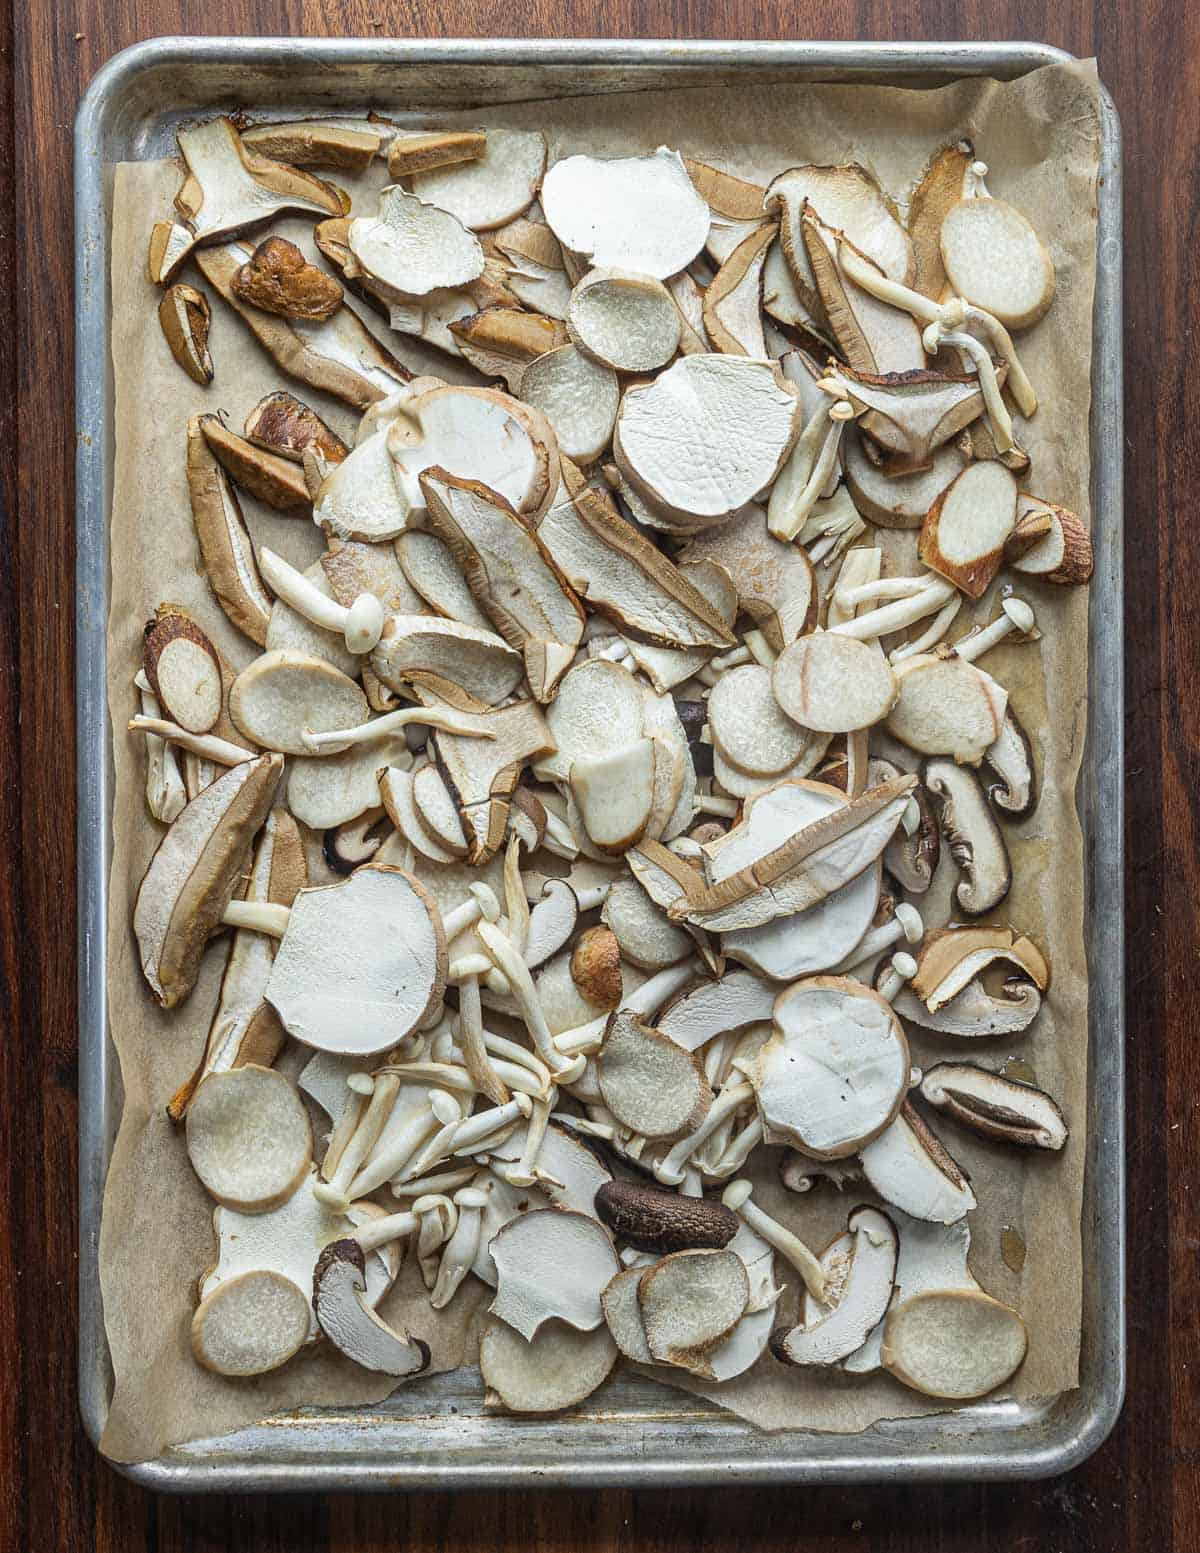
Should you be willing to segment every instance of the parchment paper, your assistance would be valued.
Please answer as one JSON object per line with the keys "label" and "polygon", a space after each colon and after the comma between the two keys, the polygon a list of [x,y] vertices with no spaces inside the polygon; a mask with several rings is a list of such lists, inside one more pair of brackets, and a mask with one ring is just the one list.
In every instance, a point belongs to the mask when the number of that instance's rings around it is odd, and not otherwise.
{"label": "parchment paper", "polygon": [[[143,276],[150,224],[168,212],[180,178],[172,163],[141,163],[116,168],[112,249],[116,451],[108,660],[116,774],[108,953],[109,1018],[125,1090],[125,1107],[107,1181],[99,1264],[116,1389],[101,1449],[118,1461],[149,1459],[171,1444],[222,1433],[282,1410],[380,1400],[392,1387],[318,1345],[277,1373],[244,1383],[211,1376],[191,1360],[188,1337],[196,1281],[216,1258],[210,1208],[163,1106],[197,1061],[215,1004],[225,949],[213,944],[192,997],[169,1015],[155,1007],[141,976],[130,924],[134,892],[160,833],[144,809],[144,744],[125,732],[144,619],[165,599],[192,609],[238,667],[253,655],[209,593],[193,533],[184,475],[185,424],[193,412],[225,409],[235,429],[258,398],[287,382],[234,316],[215,298],[211,343],[217,378],[208,390],[191,384],[170,357],[155,317],[158,295]],[[929,93],[865,87],[758,87],[585,97],[446,116],[446,121],[543,128],[552,155],[643,153],[662,143],[761,182],[794,163],[862,160],[903,206],[930,153],[966,133],[991,167],[990,188],[1028,213],[1056,263],[1057,295],[1048,317],[1018,343],[1044,409],[1018,431],[1034,460],[1027,487],[1088,517],[1090,360],[1099,129],[1097,79],[1091,62],[1044,68],[1013,84],[974,80]],[[1077,1384],[1087,1043],[1081,836],[1073,799],[1086,728],[1086,594],[1020,580],[1045,632],[1039,648],[1005,644],[987,659],[1036,745],[1043,795],[1031,820],[1005,829],[1014,864],[1010,920],[1047,949],[1054,986],[1029,1034],[1010,1043],[940,1041],[912,1031],[913,1058],[924,1065],[953,1054],[996,1061],[1019,1055],[1062,1104],[1073,1132],[1061,1157],[1001,1150],[940,1119],[937,1127],[973,1179],[981,1205],[972,1216],[972,1266],[986,1288],[1021,1311],[1030,1327],[1030,1354],[1012,1389],[1017,1397],[1049,1396]],[[857,1432],[876,1420],[933,1410],[886,1376],[863,1380],[785,1369],[768,1356],[744,1378],[705,1393],[756,1425]],[[382,1313],[411,1323],[432,1344],[435,1371],[473,1360],[475,1318],[488,1293],[471,1278],[441,1317],[429,1312],[412,1257]],[[763,1204],[817,1246],[844,1227],[847,1209],[870,1195],[856,1187],[792,1197],[776,1185],[776,1151],[764,1149],[757,1171]],[[315,526],[244,502],[253,536],[303,567],[322,549]],[[412,367],[461,378],[445,359],[392,335],[388,345]],[[345,437],[357,418],[343,406],[299,389]],[[950,877],[945,869],[921,908],[930,924],[942,922]],[[1006,1266],[999,1242],[1010,1226],[1027,1246],[1023,1272]],[[913,536],[885,540],[901,569],[913,570]],[[297,238],[311,229],[293,222],[283,228]],[[994,597],[976,612],[990,619]],[[790,1289],[780,1311],[795,1310]]]}

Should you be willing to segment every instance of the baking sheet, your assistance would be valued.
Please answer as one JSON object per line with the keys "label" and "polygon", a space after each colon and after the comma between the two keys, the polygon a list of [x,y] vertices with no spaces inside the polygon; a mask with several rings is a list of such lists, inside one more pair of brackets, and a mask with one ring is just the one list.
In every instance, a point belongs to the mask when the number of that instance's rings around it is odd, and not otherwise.
{"label": "baking sheet", "polygon": [[[161,597],[193,606],[237,662],[249,657],[207,594],[192,537],[182,466],[183,425],[196,408],[227,408],[234,424],[280,377],[231,317],[218,310],[212,334],[218,381],[207,392],[191,385],[171,362],[152,316],[157,296],[141,278],[146,233],[177,187],[175,174],[145,165],[118,170],[113,232],[113,339],[117,427],[109,659],[116,773],[109,957],[110,1018],[126,1088],[126,1108],[109,1178],[100,1252],[106,1314],[117,1387],[103,1449],[118,1459],[143,1459],[172,1443],[311,1402],[358,1401],[382,1394],[383,1383],[315,1354],[272,1377],[243,1386],[203,1375],[185,1350],[191,1281],[213,1260],[208,1204],[161,1112],[162,1101],[192,1066],[211,1012],[219,966],[213,953],[190,1004],[168,1017],[153,1008],[142,985],[128,923],[132,891],[156,838],[141,806],[141,748],[123,732],[142,621]],[[968,132],[995,169],[989,186],[1026,208],[1048,242],[1058,270],[1059,294],[1047,321],[1020,340],[1022,356],[1049,409],[1026,428],[1039,494],[1087,512],[1089,367],[1068,344],[1089,339],[1094,268],[1094,183],[1099,140],[1095,70],[1086,65],[1048,68],[1010,85],[976,81],[920,94],[861,87],[792,87],[669,92],[532,104],[463,118],[546,128],[553,155],[585,149],[612,154],[666,143],[749,176],[764,177],[795,161],[860,158],[901,198],[936,144]],[[1019,1049],[1041,1082],[1060,1096],[1075,1130],[1063,1159],[1012,1162],[947,1126],[947,1141],[975,1177],[983,1206],[975,1216],[974,1267],[987,1287],[1024,1310],[1034,1341],[1015,1394],[1043,1396],[1075,1383],[1079,1326],[1079,1218],[1085,1089],[1086,1012],[1082,949],[1081,852],[1072,796],[1084,733],[1086,599],[1025,588],[1048,629],[1040,652],[1049,692],[1041,703],[1035,649],[1000,649],[988,666],[1013,688],[1015,708],[1042,743],[1045,795],[1014,850],[1016,922],[1049,948],[1056,977],[1049,1005]],[[920,1408],[918,1401],[888,1380],[819,1386],[767,1360],[760,1372],[721,1390],[718,1400],[764,1425],[850,1429]],[[247,503],[254,536],[301,563],[320,548],[310,525],[262,513]],[[854,1198],[787,1201],[765,1201],[816,1242],[839,1226]],[[999,1259],[1000,1228],[1017,1227],[1029,1246],[1023,1278]],[[458,1334],[447,1334],[442,1356],[454,1360]],[[913,1046],[919,1060],[936,1054],[918,1037]],[[125,200],[134,201],[136,220],[124,219]]]}

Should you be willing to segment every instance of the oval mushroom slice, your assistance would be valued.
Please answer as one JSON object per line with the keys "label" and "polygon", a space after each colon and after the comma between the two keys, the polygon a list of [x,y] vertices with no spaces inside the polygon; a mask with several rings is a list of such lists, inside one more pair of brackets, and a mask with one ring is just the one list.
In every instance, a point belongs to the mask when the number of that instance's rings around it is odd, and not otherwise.
{"label": "oval mushroom slice", "polygon": [[225,471],[217,461],[204,435],[205,416],[192,416],[187,425],[187,483],[193,521],[209,583],[225,614],[239,630],[259,645],[264,644],[273,601],[260,575],[253,547],[235,491]]}
{"label": "oval mushroom slice", "polygon": [[645,714],[645,701],[641,685],[627,669],[603,659],[591,659],[572,668],[563,678],[546,713],[546,722],[557,746],[557,753],[545,767],[555,778],[568,779],[572,766],[636,744],[642,737]]}
{"label": "oval mushroom slice", "polygon": [[906,1099],[892,1123],[860,1152],[865,1178],[884,1200],[918,1220],[947,1224],[954,1223],[977,1206],[976,1196],[966,1175],[910,1103]]}
{"label": "oval mushroom slice", "polygon": [[321,659],[286,650],[261,654],[236,678],[230,693],[230,716],[241,732],[261,746],[295,756],[311,754],[302,735],[353,727],[366,720],[369,710],[364,694],[356,683]]}
{"label": "oval mushroom slice", "polygon": [[611,1015],[596,1062],[597,1080],[605,1105],[621,1124],[644,1136],[655,1138],[673,1137],[696,1129],[712,1105],[712,1091],[698,1057],[627,1010]]}
{"label": "oval mushroom slice", "polygon": [[714,1200],[687,1197],[659,1187],[623,1181],[604,1183],[595,1196],[596,1211],[616,1238],[644,1251],[666,1253],[695,1248],[724,1249],[738,1232],[740,1220],[729,1208]]}
{"label": "oval mushroom slice", "polygon": [[426,1343],[386,1324],[368,1302],[364,1252],[356,1240],[348,1238],[334,1241],[322,1251],[313,1273],[313,1308],[322,1331],[339,1351],[364,1369],[404,1378],[428,1367],[431,1351]]}
{"label": "oval mushroom slice", "polygon": [[991,197],[983,183],[986,165],[974,162],[964,179],[963,197],[947,211],[941,223],[939,242],[944,268],[954,291],[1012,328],[1025,328],[1038,321],[1049,308],[1055,293],[1055,268],[1027,217],[1008,202]]}
{"label": "oval mushroom slice", "polygon": [[607,364],[592,359],[574,344],[566,344],[537,357],[522,371],[521,393],[524,400],[542,412],[553,426],[561,453],[579,463],[588,464],[600,457],[610,442],[620,400],[620,384],[614,371]]}
{"label": "oval mushroom slice", "polygon": [[1011,1378],[1024,1360],[1028,1344],[1026,1325],[1018,1313],[983,1292],[957,1291],[930,1291],[900,1305],[887,1319],[880,1350],[884,1367],[902,1383],[927,1395],[949,1400],[968,1400],[983,1396]]}
{"label": "oval mushroom slice", "polygon": [[652,1364],[657,1363],[648,1346],[638,1296],[639,1283],[644,1271],[643,1265],[634,1265],[617,1274],[601,1293],[601,1304],[608,1330],[621,1352],[635,1363]]}
{"label": "oval mushroom slice", "polygon": [[620,372],[647,372],[665,365],[674,355],[680,342],[681,318],[670,293],[661,281],[642,273],[608,267],[590,270],[573,290],[566,317],[572,340],[593,358]]}
{"label": "oval mushroom slice", "polygon": [[782,706],[773,687],[773,672],[758,664],[748,664],[723,672],[708,697],[708,724],[714,744],[733,765],[753,776],[778,775],[795,765],[808,747],[808,734]]}
{"label": "oval mushroom slice", "polygon": [[978,599],[986,592],[1004,560],[1004,546],[1016,527],[1018,494],[1015,476],[997,458],[970,463],[934,500],[922,524],[918,548],[920,561],[946,578],[970,598]]}
{"label": "oval mushroom slice", "polygon": [[529,1342],[546,1322],[556,1318],[579,1330],[591,1331],[603,1323],[599,1294],[621,1267],[607,1232],[594,1217],[562,1209],[539,1209],[513,1219],[494,1236],[489,1247],[497,1274],[497,1294],[489,1309]]}
{"label": "oval mushroom slice", "polygon": [[581,154],[558,161],[544,175],[540,197],[547,222],[563,247],[589,259],[594,266],[618,266],[662,280],[686,268],[708,239],[711,212],[693,184],[678,153],[663,146],[651,155],[605,160]]}
{"label": "oval mushroom slice", "polygon": [[949,756],[958,761],[976,765],[1001,732],[1008,699],[1007,691],[983,670],[950,652],[943,655],[917,655],[896,666],[899,695],[885,721],[889,733],[920,754]]}
{"label": "oval mushroom slice", "polygon": [[191,1323],[191,1349],[198,1363],[217,1374],[240,1377],[259,1375],[281,1367],[300,1349],[308,1335],[310,1314],[308,1295],[294,1283],[277,1272],[266,1270],[246,1273],[217,1287],[198,1307]]}
{"label": "oval mushroom slice", "polygon": [[412,173],[413,190],[424,200],[453,214],[467,227],[477,232],[501,227],[525,212],[534,200],[546,165],[546,139],[540,131],[489,128],[482,154],[467,160]]}
{"label": "oval mushroom slice", "polygon": [[860,1347],[887,1310],[893,1292],[897,1253],[897,1234],[888,1216],[871,1207],[860,1207],[852,1211],[847,1222],[850,1241],[848,1263],[837,1301],[831,1310],[807,1327],[798,1326],[773,1338],[773,1348],[778,1358],[797,1366],[828,1365],[843,1359]]}
{"label": "oval mushroom slice", "polygon": [[160,606],[153,620],[147,622],[143,642],[143,667],[151,689],[160,702],[166,717],[190,732],[200,734],[211,730],[222,712],[223,690],[221,666],[217,651],[207,636],[189,616],[170,606]]}
{"label": "oval mushroom slice", "polygon": [[994,910],[1008,895],[1012,881],[1011,865],[1003,836],[993,816],[978,778],[967,768],[945,759],[929,760],[924,771],[924,785],[941,808],[940,823],[953,858],[963,876],[955,888],[955,902],[969,916],[982,916]]}
{"label": "oval mushroom slice", "polygon": [[194,1170],[208,1191],[221,1203],[245,1212],[265,1211],[287,1200],[308,1172],[312,1153],[312,1136],[308,1115],[295,1087],[276,1070],[250,1065],[211,1074],[199,1084],[188,1110],[186,1128],[188,1154]]}
{"label": "oval mushroom slice", "polygon": [[642,738],[620,748],[572,762],[570,772],[571,791],[589,840],[603,853],[621,856],[645,834],[654,798],[655,746],[651,739]]}
{"label": "oval mushroom slice", "polygon": [[775,1032],[746,1072],[755,1089],[767,1141],[790,1143],[817,1158],[839,1158],[858,1151],[892,1122],[907,1091],[910,1053],[900,1023],[887,1003],[868,988],[846,978],[819,976],[795,983],[777,997],[774,1015]]}
{"label": "oval mushroom slice", "polygon": [[702,1376],[711,1376],[710,1355],[746,1312],[750,1291],[748,1275],[740,1257],[732,1250],[690,1250],[672,1253],[645,1271],[638,1284],[638,1298],[649,1350],[659,1362],[673,1364]]}
{"label": "oval mushroom slice", "polygon": [[676,964],[687,958],[696,945],[690,935],[671,921],[631,876],[622,876],[614,881],[602,907],[602,919],[615,935],[623,958],[643,969],[654,971]]}
{"label": "oval mushroom slice", "polygon": [[971,1130],[996,1141],[1051,1150],[1061,1150],[1067,1141],[1068,1129],[1060,1107],[1048,1094],[1031,1084],[1024,1083],[972,1063],[940,1063],[927,1071],[920,1086],[923,1098]]}
{"label": "oval mushroom slice", "polygon": [[886,659],[873,645],[855,639],[826,632],[799,638],[784,649],[770,673],[777,706],[801,727],[827,733],[846,733],[871,726],[887,715],[898,697],[896,677]]}
{"label": "oval mushroom slice", "polygon": [[372,863],[360,868],[343,882],[298,893],[265,990],[288,1032],[308,1046],[335,1052],[367,1054],[387,1050],[416,1028],[440,1002],[445,988],[446,948],[439,911],[431,898],[412,876],[391,865]]}
{"label": "oval mushroom slice", "polygon": [[384,627],[383,635],[370,657],[370,667],[383,683],[402,694],[413,685],[426,685],[450,703],[473,710],[498,703],[515,690],[522,676],[522,658],[497,634],[435,616],[390,616]]}
{"label": "oval mushroom slice", "polygon": [[545,1328],[529,1343],[499,1320],[486,1324],[480,1339],[479,1361],[483,1380],[507,1410],[519,1413],[545,1413],[561,1411],[584,1400],[608,1377],[620,1352],[605,1325],[584,1333],[558,1322]]}
{"label": "oval mushroom slice", "polygon": [[402,614],[420,614],[422,600],[437,615],[476,629],[490,631],[492,623],[479,607],[448,545],[435,534],[424,530],[408,530],[395,539],[394,549],[405,578],[418,598],[412,609],[393,611]]}
{"label": "oval mushroom slice", "polygon": [[703,981],[684,991],[659,1014],[658,1030],[687,1051],[696,1051],[717,1035],[732,1033],[771,1019],[778,990],[747,970],[733,970],[714,981]]}

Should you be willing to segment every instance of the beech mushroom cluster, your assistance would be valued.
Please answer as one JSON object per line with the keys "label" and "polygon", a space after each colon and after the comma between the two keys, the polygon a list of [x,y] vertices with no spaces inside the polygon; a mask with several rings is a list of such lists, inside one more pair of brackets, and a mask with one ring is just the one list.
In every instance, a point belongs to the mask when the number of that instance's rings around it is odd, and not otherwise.
{"label": "beech mushroom cluster", "polygon": [[[548,156],[538,131],[402,129],[374,116],[244,127],[224,117],[179,132],[186,181],[149,243],[167,348],[199,387],[221,379],[208,345],[212,298],[179,277],[189,263],[288,377],[363,414],[349,439],[283,385],[248,409],[240,431],[203,412],[181,429],[196,536],[216,609],[257,649],[235,670],[200,618],[153,600],[129,729],[145,743],[147,809],[163,832],[139,890],[132,924],[149,993],[166,1009],[189,998],[208,952],[226,956],[218,1004],[191,1077],[165,1103],[215,1209],[218,1249],[192,1323],[197,1362],[223,1375],[259,1375],[322,1340],[359,1365],[403,1380],[429,1365],[428,1339],[387,1322],[377,1308],[410,1254],[429,1294],[429,1326],[471,1278],[493,1290],[478,1341],[489,1406],[543,1413],[578,1404],[625,1358],[721,1384],[761,1361],[891,1376],[926,1395],[963,1402],[1006,1384],[1025,1355],[1022,1317],[982,1290],[966,1266],[975,1189],[927,1118],[930,1110],[998,1146],[1063,1150],[1068,1123],[1051,1095],[998,1072],[993,1050],[920,1068],[927,1033],[980,1042],[1027,1031],[1051,990],[1047,957],[1020,929],[1006,831],[1037,807],[1037,753],[1006,685],[978,661],[1004,642],[1033,663],[1042,587],[1086,583],[1093,563],[1086,525],[1032,476],[1019,428],[1039,407],[1012,340],[1052,306],[1054,265],[1021,211],[988,193],[986,168],[965,141],[937,153],[909,200],[907,228],[891,195],[860,165],[790,167],[762,186],[664,147],[641,157]],[[754,1197],[773,1149],[783,1187],[805,1195],[822,1179],[864,1192],[830,1245],[813,1247],[802,1194],[777,1218]],[[324,552],[305,570],[260,541],[246,497],[315,528]],[[361,210],[310,169],[364,171],[379,159],[393,180]],[[454,359],[454,382],[408,370],[404,341],[416,338]],[[311,249],[268,232],[283,212],[314,221]],[[795,1317],[776,1313],[789,1280],[801,1293]],[[348,292],[387,321],[367,329]]]}

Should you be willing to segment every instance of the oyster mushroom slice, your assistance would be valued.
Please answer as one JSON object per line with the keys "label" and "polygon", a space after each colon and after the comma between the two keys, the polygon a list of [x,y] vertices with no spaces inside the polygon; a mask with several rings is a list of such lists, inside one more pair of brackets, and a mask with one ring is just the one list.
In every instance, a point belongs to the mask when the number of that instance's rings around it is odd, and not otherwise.
{"label": "oyster mushroom slice", "polygon": [[143,971],[153,992],[163,1007],[173,1007],[187,996],[195,982],[206,942],[218,925],[236,887],[240,870],[252,839],[269,812],[283,767],[282,756],[271,754],[230,767],[181,811],[159,844],[139,888],[133,920]]}
{"label": "oyster mushroom slice", "polygon": [[596,1062],[597,1081],[605,1105],[620,1124],[643,1136],[653,1138],[672,1138],[699,1127],[712,1103],[712,1091],[701,1063],[694,1053],[628,1011],[611,1014]]}
{"label": "oyster mushroom slice", "polygon": [[1027,217],[1008,202],[991,197],[983,181],[987,173],[986,163],[973,162],[964,179],[963,197],[944,214],[939,235],[942,262],[954,291],[1012,328],[1027,328],[1047,312],[1055,293],[1055,268]]}
{"label": "oyster mushroom slice", "polygon": [[967,768],[942,758],[926,762],[923,784],[939,806],[941,827],[962,877],[955,889],[955,902],[969,916],[987,915],[1007,896],[1013,880],[1006,844],[977,777]]}
{"label": "oyster mushroom slice", "polygon": [[861,1150],[860,1158],[866,1179],[885,1201],[919,1220],[945,1224],[955,1223],[978,1205],[969,1179],[910,1103],[905,1100],[892,1123]]}
{"label": "oyster mushroom slice", "polygon": [[682,1250],[663,1258],[643,1273],[638,1283],[638,1299],[648,1348],[655,1359],[703,1376],[711,1375],[710,1355],[746,1312],[750,1294],[748,1274],[740,1257],[731,1250]]}
{"label": "oyster mushroom slice", "polygon": [[296,896],[265,992],[288,1032],[309,1047],[338,1053],[366,1055],[387,1050],[420,1025],[440,1002],[445,988],[446,950],[439,912],[432,899],[410,874],[387,864],[369,863],[338,884],[302,891]]}
{"label": "oyster mushroom slice", "polygon": [[625,392],[614,436],[614,454],[623,474],[669,518],[727,520],[773,482],[801,431],[801,403],[773,364],[734,356],[694,355],[683,357],[647,385],[632,387]]}
{"label": "oyster mushroom slice", "polygon": [[940,1063],[927,1071],[921,1083],[921,1097],[971,1130],[996,1141],[1060,1151],[1067,1141],[1068,1129],[1060,1107],[1046,1092],[972,1063]]}
{"label": "oyster mushroom slice", "polygon": [[478,241],[453,214],[394,184],[381,191],[376,216],[350,220],[346,239],[351,252],[363,272],[382,287],[405,298],[421,297],[436,289],[463,286],[483,274],[484,256]]}
{"label": "oyster mushroom slice", "polygon": [[773,1338],[774,1352],[783,1361],[801,1366],[834,1364],[859,1349],[886,1312],[893,1293],[898,1245],[895,1227],[887,1216],[875,1208],[860,1206],[850,1213],[847,1223],[849,1241],[848,1264],[841,1292],[832,1309],[807,1326],[798,1326]]}
{"label": "oyster mushroom slice", "polygon": [[424,200],[454,215],[468,228],[478,232],[504,226],[527,210],[534,200],[546,165],[546,142],[542,132],[510,129],[489,129],[481,152],[452,164],[412,172],[413,190]]}
{"label": "oyster mushroom slice", "polygon": [[1017,490],[1014,475],[996,459],[969,464],[934,501],[921,528],[918,550],[920,561],[952,582],[970,598],[981,598],[1004,560],[1004,547],[1016,524]]}
{"label": "oyster mushroom slice", "polygon": [[546,221],[564,248],[589,259],[592,265],[625,268],[662,280],[686,268],[704,246],[709,234],[710,210],[693,184],[678,153],[661,146],[652,155],[606,160],[580,154],[556,162],[543,176],[540,198]]}
{"label": "oyster mushroom slice", "polygon": [[382,683],[401,693],[411,693],[412,688],[425,686],[451,704],[471,711],[501,702],[517,688],[522,676],[523,660],[498,634],[430,615],[392,616],[385,624],[383,636],[370,657],[370,667]]}
{"label": "oyster mushroom slice", "polygon": [[426,1343],[386,1324],[366,1300],[365,1256],[357,1240],[346,1238],[334,1241],[322,1251],[313,1273],[313,1308],[322,1331],[339,1351],[363,1368],[397,1377],[406,1377],[427,1368],[431,1353]]}
{"label": "oyster mushroom slice", "polygon": [[900,695],[885,720],[890,734],[920,754],[950,756],[956,761],[977,764],[1000,735],[1008,702],[1007,690],[984,671],[952,653],[917,654],[895,666]]}
{"label": "oyster mushroom slice", "polygon": [[638,272],[610,267],[591,269],[575,287],[568,306],[567,321],[572,340],[592,358],[619,372],[647,372],[664,366],[675,354],[680,342],[681,318],[672,296],[662,281]]}
{"label": "oyster mushroom slice", "polygon": [[303,736],[305,731],[321,733],[353,727],[367,718],[367,700],[356,683],[324,660],[297,652],[278,650],[260,655],[235,679],[230,695],[230,714],[238,729],[261,746],[297,756],[312,753]]}
{"label": "oyster mushroom slice", "polygon": [[754,662],[723,672],[708,697],[708,723],[713,745],[734,765],[751,775],[779,775],[794,766],[806,750],[810,736],[783,707],[773,689],[772,671]]}
{"label": "oyster mushroom slice", "polygon": [[584,1333],[559,1322],[545,1327],[529,1343],[501,1321],[494,1320],[485,1325],[480,1340],[480,1367],[483,1379],[501,1407],[516,1413],[547,1413],[560,1411],[584,1401],[609,1375],[620,1353],[605,1325]]}
{"label": "oyster mushroom slice", "polygon": [[965,1290],[945,1291],[931,1290],[901,1304],[889,1317],[883,1331],[881,1355],[884,1367],[902,1383],[929,1396],[960,1402],[986,1395],[1012,1377],[1023,1361],[1028,1347],[1028,1333],[1020,1314],[985,1293]]}
{"label": "oyster mushroom slice", "polygon": [[556,1318],[581,1331],[591,1331],[603,1323],[599,1294],[621,1268],[608,1233],[594,1217],[564,1209],[538,1209],[513,1219],[492,1238],[489,1248],[497,1273],[497,1293],[489,1310],[530,1342],[546,1322]]}
{"label": "oyster mushroom slice", "polygon": [[641,1183],[610,1181],[597,1190],[595,1205],[599,1217],[617,1239],[644,1251],[663,1253],[695,1248],[723,1249],[733,1240],[739,1229],[739,1219],[728,1207],[710,1199],[685,1197],[676,1192]]}
{"label": "oyster mushroom slice", "polygon": [[199,1305],[191,1323],[190,1338],[193,1357],[205,1368],[219,1375],[242,1377],[258,1375],[279,1368],[298,1352],[308,1336],[310,1315],[308,1294],[291,1280],[272,1270],[249,1271],[216,1287]]}
{"label": "oyster mushroom slice", "polygon": [[187,1113],[187,1147],[189,1159],[203,1185],[220,1203],[245,1212],[259,1212],[276,1207],[290,1197],[309,1172],[312,1153],[312,1135],[308,1115],[294,1086],[279,1071],[254,1065],[212,1073],[199,1084]]}
{"label": "oyster mushroom slice", "polygon": [[235,626],[260,646],[265,642],[271,611],[272,599],[262,580],[240,506],[226,472],[217,461],[205,437],[203,428],[208,416],[195,416],[188,421],[186,471],[193,521],[209,583],[223,610]]}
{"label": "oyster mushroom slice", "polygon": [[824,632],[798,638],[777,659],[770,674],[773,693],[780,709],[800,727],[827,733],[847,733],[869,727],[883,719],[895,704],[899,688],[892,668],[876,647],[851,637]]}

